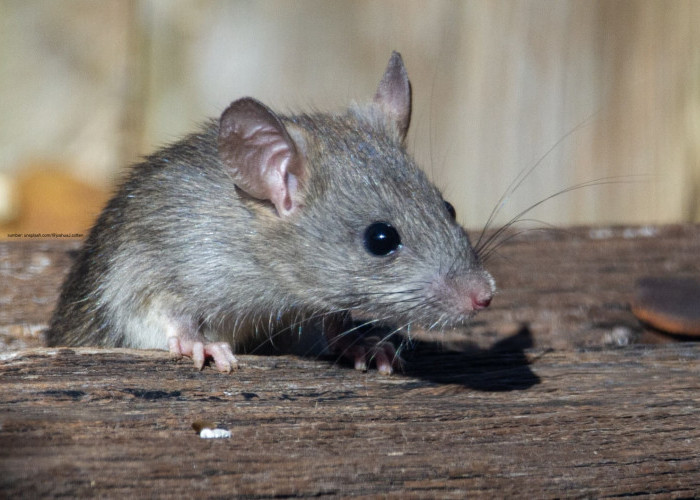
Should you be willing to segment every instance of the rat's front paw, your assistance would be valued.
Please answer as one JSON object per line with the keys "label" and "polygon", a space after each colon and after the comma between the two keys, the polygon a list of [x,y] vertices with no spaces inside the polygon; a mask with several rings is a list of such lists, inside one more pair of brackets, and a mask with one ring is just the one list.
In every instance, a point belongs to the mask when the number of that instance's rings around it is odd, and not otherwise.
{"label": "rat's front paw", "polygon": [[213,358],[217,369],[222,372],[230,372],[238,367],[238,361],[232,352],[230,344],[226,342],[205,342],[198,340],[185,340],[178,337],[170,337],[168,340],[170,354],[178,358],[185,356],[191,357],[197,370],[201,370],[207,357]]}
{"label": "rat's front paw", "polygon": [[342,333],[328,340],[331,350],[353,363],[355,370],[367,371],[369,365],[373,362],[381,375],[391,375],[395,369],[401,372],[403,361],[397,353],[395,347],[389,340],[373,335],[367,335],[357,332],[351,333]]}

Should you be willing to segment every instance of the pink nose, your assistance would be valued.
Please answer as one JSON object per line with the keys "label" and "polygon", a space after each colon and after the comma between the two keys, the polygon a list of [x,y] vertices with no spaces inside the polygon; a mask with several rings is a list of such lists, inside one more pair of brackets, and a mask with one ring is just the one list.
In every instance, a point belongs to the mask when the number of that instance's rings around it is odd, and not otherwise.
{"label": "pink nose", "polygon": [[473,310],[480,310],[485,308],[489,306],[491,302],[492,298],[492,294],[487,291],[482,291],[471,296]]}

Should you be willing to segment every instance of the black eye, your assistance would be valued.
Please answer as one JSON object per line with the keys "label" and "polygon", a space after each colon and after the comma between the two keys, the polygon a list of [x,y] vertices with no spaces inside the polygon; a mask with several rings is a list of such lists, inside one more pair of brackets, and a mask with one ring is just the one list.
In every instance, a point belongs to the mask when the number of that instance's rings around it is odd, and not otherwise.
{"label": "black eye", "polygon": [[365,229],[364,240],[364,245],[367,251],[372,254],[378,256],[385,256],[392,253],[401,247],[401,240],[399,235],[395,228],[388,223],[384,222],[374,222]]}
{"label": "black eye", "polygon": [[456,211],[453,205],[447,201],[444,201],[445,206],[452,219],[455,220],[456,218]]}

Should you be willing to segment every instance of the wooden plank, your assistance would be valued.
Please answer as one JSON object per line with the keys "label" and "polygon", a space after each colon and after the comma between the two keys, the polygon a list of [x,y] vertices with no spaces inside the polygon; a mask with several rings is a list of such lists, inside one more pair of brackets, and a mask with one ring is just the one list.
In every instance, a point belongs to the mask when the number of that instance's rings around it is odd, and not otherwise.
{"label": "wooden plank", "polygon": [[79,248],[81,242],[73,240],[9,240],[0,242],[0,350],[29,348],[42,345],[41,331],[46,327],[58,296],[60,285],[72,261],[71,255]]}
{"label": "wooden plank", "polygon": [[[385,495],[397,497],[532,496],[691,496],[700,494],[700,363],[699,344],[673,344],[651,348],[638,346],[616,350],[510,353],[456,353],[425,345],[416,346],[408,374],[388,377],[338,367],[327,361],[284,357],[243,356],[244,368],[231,375],[222,375],[209,368],[197,373],[188,362],[170,361],[165,353],[121,350],[36,349],[5,357],[0,367],[0,489],[7,498],[47,496],[191,496],[196,497],[328,495]],[[201,440],[190,426],[203,419],[232,430],[231,439]]]}
{"label": "wooden plank", "polygon": [[[227,376],[208,368],[196,373],[188,361],[173,362],[165,353],[149,351],[41,348],[41,330],[46,324],[77,241],[0,242],[0,497],[75,496],[287,496],[296,495],[425,497],[504,496],[630,496],[688,497],[700,495],[699,367],[700,345],[688,343],[610,347],[655,340],[630,312],[629,301],[637,278],[650,275],[700,276],[700,225],[640,228],[578,229],[565,232],[533,233],[503,244],[489,264],[501,290],[489,310],[478,316],[469,330],[419,336],[406,348],[407,373],[389,377],[356,372],[326,359],[243,356],[244,368]],[[203,440],[190,427],[197,421],[212,421],[231,430],[231,439]]]}

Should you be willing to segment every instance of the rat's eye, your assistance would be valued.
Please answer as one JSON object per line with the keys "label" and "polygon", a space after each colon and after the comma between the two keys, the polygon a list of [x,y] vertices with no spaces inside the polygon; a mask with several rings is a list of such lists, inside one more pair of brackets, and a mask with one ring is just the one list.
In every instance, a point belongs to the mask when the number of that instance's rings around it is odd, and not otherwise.
{"label": "rat's eye", "polygon": [[378,256],[386,256],[398,250],[401,246],[401,240],[399,235],[395,228],[386,222],[374,222],[367,227],[364,234],[364,246],[369,253]]}
{"label": "rat's eye", "polygon": [[448,212],[453,220],[456,220],[456,211],[453,205],[447,201],[444,201],[445,206]]}

